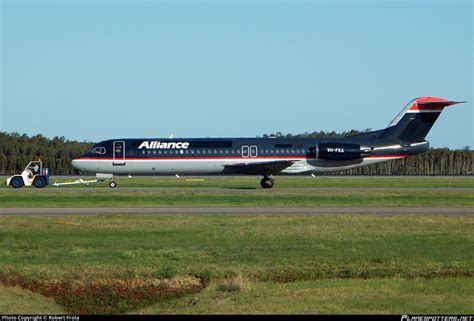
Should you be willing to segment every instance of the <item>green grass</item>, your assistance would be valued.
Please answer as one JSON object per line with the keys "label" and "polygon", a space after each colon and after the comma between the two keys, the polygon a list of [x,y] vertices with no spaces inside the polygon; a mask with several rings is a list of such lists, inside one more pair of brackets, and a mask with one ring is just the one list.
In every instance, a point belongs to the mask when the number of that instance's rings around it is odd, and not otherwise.
{"label": "green grass", "polygon": [[324,190],[236,190],[233,191],[221,190],[206,191],[200,190],[172,190],[142,191],[98,190],[91,193],[77,191],[57,190],[46,192],[33,190],[23,191],[10,190],[0,193],[0,207],[8,208],[69,207],[136,207],[159,206],[183,206],[187,207],[202,206],[296,206],[301,207],[324,206],[442,206],[464,207],[474,206],[474,193],[462,190],[446,191],[423,191],[419,192],[403,191],[394,191],[340,190],[336,192]]}
{"label": "green grass", "polygon": [[243,314],[247,313],[260,314],[470,314],[474,311],[473,278],[437,278],[433,279],[407,279],[333,280],[301,281],[291,283],[279,284],[268,282],[249,282],[248,288],[241,291],[230,293],[219,291],[218,286],[212,285],[201,293],[162,302],[133,312],[141,314]]}
{"label": "green grass", "polygon": [[[46,191],[33,188],[25,188],[21,190],[3,189],[0,194],[0,207],[125,207],[148,206],[303,206],[413,206],[474,206],[474,179],[463,177],[428,177],[424,178],[390,177],[324,177],[316,179],[296,177],[277,177],[278,183],[276,189],[266,190],[254,187],[258,184],[258,177],[218,177],[214,178],[205,178],[200,181],[171,178],[140,178],[132,180],[125,178],[117,179],[119,186],[148,187],[168,187],[163,189],[149,190],[131,189],[123,190],[95,189],[91,187],[82,186],[80,191],[66,187],[62,188],[48,187]],[[406,187],[431,187],[431,190],[411,190]],[[378,190],[366,190],[367,187],[383,188]],[[328,189],[305,189],[305,187],[316,187]],[[105,182],[93,186],[105,186]],[[330,190],[337,187],[346,189]]]}
{"label": "green grass", "polygon": [[4,287],[0,286],[0,314],[7,314],[11,315],[20,314],[29,314],[33,315],[42,314],[63,314],[65,313],[64,309],[51,298],[47,298],[38,294],[32,292],[28,290],[17,287]]}
{"label": "green grass", "polygon": [[237,270],[260,280],[273,280],[314,279],[338,277],[379,277],[394,276],[411,277],[450,274],[461,274],[474,272],[474,246],[472,233],[474,222],[473,216],[383,216],[267,216],[259,217],[235,216],[192,216],[180,215],[162,216],[124,215],[120,216],[34,217],[0,217],[0,266],[28,272],[37,272],[41,275],[63,276],[63,272],[82,275],[86,269],[91,271],[85,274],[115,271],[119,275],[128,271],[146,276],[151,276],[163,269],[172,269],[175,274],[194,274],[209,270],[214,277],[223,277]]}
{"label": "green grass", "polygon": [[[161,216],[131,215],[99,216],[0,216],[0,282],[12,286],[18,285],[50,297],[44,303],[44,297],[14,288],[0,287],[0,313],[54,313],[63,311],[77,313],[225,313],[431,313],[448,314],[471,313],[474,309],[472,290],[474,281],[474,218],[469,215],[377,216],[363,215],[311,216],[183,215]],[[473,178],[429,177],[424,178],[388,177],[335,177],[311,178],[277,177],[277,187],[271,191],[257,188],[259,177],[222,178],[206,178],[202,181],[166,178],[120,179],[117,190],[91,189],[91,193],[66,188],[41,190],[31,188],[19,190],[7,189],[0,190],[0,207],[123,207],[158,206],[243,206],[268,206],[474,206],[474,194],[465,188],[473,188]],[[179,189],[135,190],[119,190],[128,187],[175,187]],[[295,187],[355,188],[351,190],[327,190],[301,189]],[[436,187],[444,190],[404,190],[408,187]],[[401,189],[365,190],[369,186]],[[57,310],[47,310],[40,302],[48,306],[61,307]],[[195,190],[179,187],[202,187]],[[196,286],[194,275],[201,280]],[[203,291],[200,283],[209,285]]]}
{"label": "green grass", "polygon": [[[417,177],[397,176],[366,177],[362,176],[320,176],[313,178],[306,176],[276,176],[276,183],[275,188],[307,188],[311,187],[334,188],[409,188],[413,187],[424,188],[474,188],[474,177],[470,176],[437,177],[435,176]],[[184,176],[179,179],[172,177],[139,177],[130,179],[126,177],[116,177],[118,188],[122,187],[154,187],[169,188],[190,187],[213,188],[260,188],[259,182],[262,177],[256,176],[226,177],[188,177]],[[107,182],[93,184],[88,187],[83,185],[73,185],[72,187],[93,188],[108,187]],[[73,181],[80,177],[72,177],[71,179],[51,177],[52,184],[56,181],[60,182]],[[94,179],[94,177],[81,177],[84,179]],[[62,189],[70,188],[71,186],[63,186]],[[5,185],[0,184],[0,188],[5,188]],[[4,176],[2,181],[7,180]]]}
{"label": "green grass", "polygon": [[[139,280],[146,285],[147,280],[193,275],[210,282],[211,287],[198,295],[209,303],[201,308],[214,312],[279,312],[290,311],[323,312],[355,312],[396,311],[400,313],[411,307],[416,312],[430,311],[433,306],[440,313],[456,312],[463,302],[472,303],[472,291],[465,291],[457,304],[454,299],[469,285],[472,289],[474,270],[474,219],[470,215],[436,216],[258,216],[188,216],[184,215],[164,216],[125,215],[117,216],[37,217],[0,217],[0,280],[9,285],[18,284],[44,294],[50,293],[67,309],[79,305],[69,291],[66,299],[50,288],[75,288],[74,283],[80,280],[87,289],[94,283],[97,290],[86,292],[96,298],[94,302],[112,302],[107,312],[126,311],[141,306],[139,302],[123,299],[117,303],[110,293],[123,293],[110,290],[117,284],[105,282],[111,279],[124,289],[123,284],[135,284]],[[237,274],[249,280],[250,289],[231,293],[216,290],[218,283]],[[164,311],[193,312],[181,309],[182,299],[164,299],[158,292],[156,300],[166,303]],[[415,310],[416,301],[426,305],[426,310]],[[301,292],[301,297],[293,302],[288,302],[288,296],[296,296]],[[374,300],[366,307],[358,303]],[[94,280],[105,280],[103,285],[97,285]],[[286,301],[286,307],[275,308]],[[360,298],[354,289],[361,289]],[[211,308],[217,301],[223,303]],[[161,311],[161,304],[154,311]],[[323,295],[316,300],[320,291]]]}

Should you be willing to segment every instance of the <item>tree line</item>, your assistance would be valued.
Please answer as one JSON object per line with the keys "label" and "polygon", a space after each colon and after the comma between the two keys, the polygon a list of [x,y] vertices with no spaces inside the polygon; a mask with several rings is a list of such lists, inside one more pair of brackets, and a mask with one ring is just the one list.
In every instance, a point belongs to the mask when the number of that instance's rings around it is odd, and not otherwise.
{"label": "tree line", "polygon": [[30,161],[41,159],[45,167],[48,167],[53,175],[69,175],[76,174],[75,170],[71,165],[71,160],[85,152],[94,144],[90,142],[81,142],[68,140],[63,137],[55,137],[51,139],[41,135],[29,136],[25,134],[11,133],[0,132],[0,175],[9,175],[21,172]]}
{"label": "tree line", "polygon": [[[83,142],[68,140],[64,137],[55,137],[51,139],[41,135],[29,136],[24,134],[0,132],[0,175],[9,175],[21,172],[29,161],[40,159],[50,170],[53,175],[70,175],[77,174],[76,170],[72,168],[71,163],[72,159],[82,154],[92,146],[93,142]],[[396,160],[333,174],[366,175],[473,175],[473,167],[474,152],[467,147],[455,150],[445,148],[439,149],[431,149],[425,153],[404,159]],[[314,138],[329,137],[344,137],[370,131],[370,128],[363,131],[353,130],[341,133],[320,131],[295,135],[278,133],[262,135],[264,137],[310,137]]]}

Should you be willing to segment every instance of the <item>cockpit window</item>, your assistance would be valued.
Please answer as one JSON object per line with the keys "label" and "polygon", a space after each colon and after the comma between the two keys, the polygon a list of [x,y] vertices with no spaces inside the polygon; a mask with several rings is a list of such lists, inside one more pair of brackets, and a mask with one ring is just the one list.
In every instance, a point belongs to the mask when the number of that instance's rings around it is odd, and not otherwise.
{"label": "cockpit window", "polygon": [[90,153],[103,155],[104,153],[105,155],[106,151],[105,147],[95,147],[90,150]]}

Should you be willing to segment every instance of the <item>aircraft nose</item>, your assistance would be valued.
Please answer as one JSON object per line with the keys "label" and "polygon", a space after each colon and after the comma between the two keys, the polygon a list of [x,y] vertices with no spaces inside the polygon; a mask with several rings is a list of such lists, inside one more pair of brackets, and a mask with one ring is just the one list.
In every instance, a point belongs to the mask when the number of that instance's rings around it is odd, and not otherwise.
{"label": "aircraft nose", "polygon": [[71,162],[71,164],[74,168],[79,170],[80,168],[80,166],[82,162],[78,159],[73,159]]}

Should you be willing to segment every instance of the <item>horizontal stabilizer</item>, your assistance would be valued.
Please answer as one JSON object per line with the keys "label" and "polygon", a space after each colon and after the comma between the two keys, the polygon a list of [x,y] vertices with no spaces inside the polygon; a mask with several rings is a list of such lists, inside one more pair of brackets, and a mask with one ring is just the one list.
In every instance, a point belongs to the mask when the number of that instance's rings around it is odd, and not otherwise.
{"label": "horizontal stabilizer", "polygon": [[458,101],[460,102],[452,101],[428,101],[426,102],[418,102],[417,104],[420,108],[420,106],[424,108],[443,108],[449,106],[456,105],[454,104],[466,103],[466,101]]}

